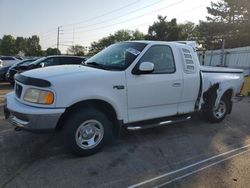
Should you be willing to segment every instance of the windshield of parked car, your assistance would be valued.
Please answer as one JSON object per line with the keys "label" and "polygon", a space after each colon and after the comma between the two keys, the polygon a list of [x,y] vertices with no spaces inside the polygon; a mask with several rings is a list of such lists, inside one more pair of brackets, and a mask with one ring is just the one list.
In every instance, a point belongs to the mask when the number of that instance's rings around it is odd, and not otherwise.
{"label": "windshield of parked car", "polygon": [[11,69],[24,64],[28,62],[30,63],[31,62],[35,60],[27,59],[29,60],[23,60],[12,65],[10,68]]}
{"label": "windshield of parked car", "polygon": [[26,66],[30,64],[36,60],[34,59],[27,59],[29,60],[24,60],[16,64],[17,65],[25,65]]}
{"label": "windshield of parked car", "polygon": [[123,42],[115,44],[114,44],[106,48],[86,61],[84,65],[102,69],[113,70],[125,70],[136,58],[142,51],[144,49],[147,44],[143,43],[135,42]]}

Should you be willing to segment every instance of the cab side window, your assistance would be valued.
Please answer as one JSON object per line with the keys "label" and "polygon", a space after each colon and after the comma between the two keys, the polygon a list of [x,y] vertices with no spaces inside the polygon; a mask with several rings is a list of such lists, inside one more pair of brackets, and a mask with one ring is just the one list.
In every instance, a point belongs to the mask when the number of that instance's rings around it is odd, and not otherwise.
{"label": "cab side window", "polygon": [[175,71],[175,64],[173,55],[172,51],[170,47],[165,45],[157,45],[150,47],[142,57],[139,62],[139,63],[146,62],[150,62],[154,64],[154,71],[151,73],[154,74],[159,74],[170,73],[174,73]]}

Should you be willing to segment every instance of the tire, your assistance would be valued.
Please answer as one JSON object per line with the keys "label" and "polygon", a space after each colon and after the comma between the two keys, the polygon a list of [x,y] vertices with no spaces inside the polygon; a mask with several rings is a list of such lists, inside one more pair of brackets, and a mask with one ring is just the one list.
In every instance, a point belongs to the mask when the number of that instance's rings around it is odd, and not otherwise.
{"label": "tire", "polygon": [[219,107],[217,109],[211,108],[208,110],[204,112],[203,113],[203,117],[208,121],[212,123],[217,123],[222,121],[226,116],[229,112],[230,106],[230,99],[228,97],[224,96],[223,96],[220,101],[219,103]]}
{"label": "tire", "polygon": [[82,110],[77,110],[72,112],[67,119],[64,125],[63,130],[63,137],[65,146],[73,153],[80,156],[86,156],[91,155],[101,150],[104,145],[113,138],[112,124],[110,120],[106,116],[105,114],[95,109],[86,109]]}

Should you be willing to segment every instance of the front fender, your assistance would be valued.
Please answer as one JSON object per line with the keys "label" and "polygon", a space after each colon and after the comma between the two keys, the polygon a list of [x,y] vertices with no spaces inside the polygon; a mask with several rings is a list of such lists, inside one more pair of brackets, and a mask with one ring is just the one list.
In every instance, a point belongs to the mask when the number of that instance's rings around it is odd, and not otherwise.
{"label": "front fender", "polygon": [[86,101],[93,100],[99,100],[107,103],[111,105],[116,113],[118,121],[119,120],[123,120],[125,122],[128,120],[126,112],[124,109],[126,109],[122,104],[119,106],[117,101],[114,101],[112,98],[104,96],[97,95],[94,95],[90,96],[86,96],[82,98],[80,98],[77,100],[72,101],[71,103],[68,103],[67,107],[73,106],[75,104]]}

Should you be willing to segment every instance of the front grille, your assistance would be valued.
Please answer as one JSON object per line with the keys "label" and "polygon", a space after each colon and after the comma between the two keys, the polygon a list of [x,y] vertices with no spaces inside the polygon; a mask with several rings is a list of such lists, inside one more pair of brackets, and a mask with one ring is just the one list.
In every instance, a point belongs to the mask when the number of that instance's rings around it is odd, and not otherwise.
{"label": "front grille", "polygon": [[23,89],[21,85],[17,84],[15,86],[15,91],[16,97],[20,98],[22,93],[22,89]]}

